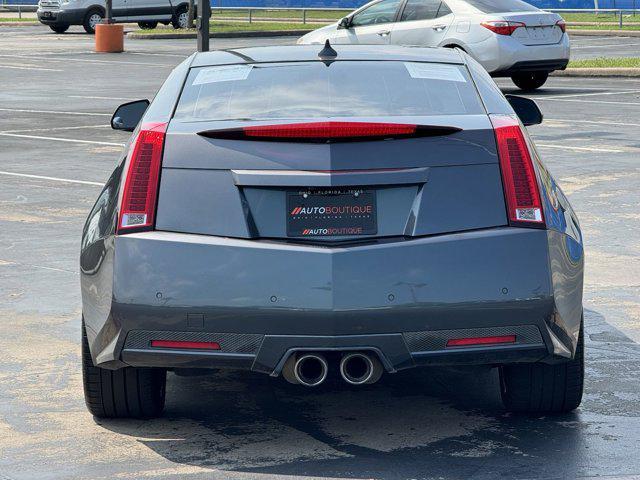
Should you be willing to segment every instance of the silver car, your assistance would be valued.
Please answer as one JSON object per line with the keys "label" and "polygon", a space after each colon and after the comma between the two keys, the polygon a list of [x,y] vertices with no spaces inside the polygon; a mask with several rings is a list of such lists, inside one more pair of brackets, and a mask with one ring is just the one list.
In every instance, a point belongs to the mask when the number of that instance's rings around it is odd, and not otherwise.
{"label": "silver car", "polygon": [[464,50],[480,63],[493,77],[511,77],[514,83],[523,90],[534,90],[544,84],[550,72],[565,69],[569,61],[570,47],[564,21],[559,15],[541,10],[521,0],[374,0],[349,15],[338,22],[316,30],[300,38],[298,44],[323,44],[327,38],[334,44],[384,44],[455,47]]}
{"label": "silver car", "polygon": [[575,212],[542,162],[523,124],[539,124],[542,115],[533,101],[520,97],[505,98],[481,65],[459,50],[386,46],[324,46],[250,48],[194,54],[175,69],[152,101],[126,103],[115,112],[111,126],[134,134],[88,217],[83,233],[80,259],[83,312],[83,363],[85,398],[90,411],[100,417],[150,417],[163,411],[166,371],[182,374],[225,368],[251,370],[317,389],[328,377],[354,385],[372,385],[384,375],[419,366],[474,365],[500,368],[503,402],[511,411],[564,412],[577,408],[582,397],[583,359],[582,307],[583,241]]}
{"label": "silver car", "polygon": [[[188,0],[112,0],[112,16],[115,23],[130,22],[137,22],[141,29],[153,29],[160,23],[167,25],[171,23],[175,29],[186,28],[188,21]],[[82,25],[87,33],[95,34],[95,26],[103,22],[105,15],[105,0],[39,0],[38,4],[37,15],[39,22],[49,26],[55,33],[65,33],[71,25]]]}

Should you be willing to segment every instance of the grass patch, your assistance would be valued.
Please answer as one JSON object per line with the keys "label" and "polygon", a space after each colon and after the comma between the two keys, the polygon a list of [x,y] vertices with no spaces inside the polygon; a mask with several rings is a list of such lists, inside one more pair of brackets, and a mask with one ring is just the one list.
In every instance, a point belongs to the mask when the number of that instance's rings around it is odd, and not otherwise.
{"label": "grass patch", "polygon": [[[302,20],[302,12],[294,10],[256,10],[252,12],[252,18],[259,19],[259,18],[298,19]],[[333,10],[329,11],[306,11],[306,18],[310,20],[314,20],[318,19],[335,21],[345,16],[350,12],[347,10]],[[234,17],[248,19],[249,12],[241,10],[220,10],[212,9],[212,15],[215,21],[215,17]]]}
{"label": "grass patch", "polygon": [[617,24],[615,25],[610,25],[601,24],[597,25],[580,25],[582,26],[569,25],[567,28],[569,32],[572,30],[604,30],[629,31],[633,31],[640,30],[640,24],[629,25],[625,25],[620,29]]}
{"label": "grass patch", "polygon": [[0,22],[38,22],[37,18],[25,18],[7,17],[9,18],[0,17]]}
{"label": "grass patch", "polygon": [[[253,23],[243,22],[210,22],[210,33],[217,33],[259,31],[276,31],[299,30],[309,30],[313,28],[317,28],[317,24],[310,26],[309,24],[281,22],[257,22]],[[184,34],[191,34],[196,33],[196,29],[181,29],[175,30],[170,27],[159,28],[147,30],[136,30],[135,34],[156,34],[161,33]]]}
{"label": "grass patch", "polygon": [[[603,13],[599,14],[591,13],[561,13],[560,15],[568,22],[618,22],[620,17],[616,14],[610,13]],[[623,14],[623,23],[628,21],[633,22],[635,21],[640,22],[640,15]]]}
{"label": "grass patch", "polygon": [[640,57],[600,57],[600,58],[576,60],[570,61],[568,65],[569,68],[640,68]]}

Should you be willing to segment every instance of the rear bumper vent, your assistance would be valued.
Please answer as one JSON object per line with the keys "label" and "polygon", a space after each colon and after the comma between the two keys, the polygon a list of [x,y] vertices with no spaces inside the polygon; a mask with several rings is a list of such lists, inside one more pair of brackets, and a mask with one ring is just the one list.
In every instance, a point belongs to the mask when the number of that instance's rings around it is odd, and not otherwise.
{"label": "rear bumper vent", "polygon": [[[492,327],[480,328],[443,330],[416,332],[408,332],[403,334],[410,352],[426,352],[451,350],[451,346],[447,347],[447,343],[451,340],[466,338],[497,337],[511,336],[515,335],[516,341],[506,345],[543,345],[543,340],[541,334],[537,326],[533,325],[522,325],[520,326]],[[493,345],[469,345],[469,347],[479,346],[485,348]]]}
{"label": "rear bumper vent", "polygon": [[125,350],[147,350],[160,348],[152,345],[152,342],[160,340],[166,342],[188,342],[199,343],[218,344],[220,348],[215,350],[221,353],[256,354],[263,339],[263,335],[259,334],[225,333],[193,332],[133,330],[128,333],[124,347]]}

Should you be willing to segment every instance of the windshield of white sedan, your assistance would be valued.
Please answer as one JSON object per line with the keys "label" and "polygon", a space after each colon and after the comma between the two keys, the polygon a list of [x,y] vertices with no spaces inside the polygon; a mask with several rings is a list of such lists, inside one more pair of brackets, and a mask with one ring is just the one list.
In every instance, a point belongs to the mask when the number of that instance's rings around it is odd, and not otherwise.
{"label": "windshield of white sedan", "polygon": [[175,119],[186,120],[273,119],[352,116],[391,116],[477,114],[485,112],[468,72],[464,66],[434,63],[387,61],[383,62],[363,61],[336,61],[327,66],[323,61],[269,64],[250,64],[192,68],[189,74],[175,113]]}

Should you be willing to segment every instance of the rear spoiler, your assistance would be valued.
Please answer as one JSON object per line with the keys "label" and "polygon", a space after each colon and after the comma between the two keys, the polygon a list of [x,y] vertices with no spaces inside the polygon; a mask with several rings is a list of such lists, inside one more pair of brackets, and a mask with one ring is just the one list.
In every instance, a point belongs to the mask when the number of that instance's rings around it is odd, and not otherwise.
{"label": "rear spoiler", "polygon": [[350,122],[330,121],[328,122],[316,122],[268,125],[249,126],[237,128],[209,130],[197,133],[201,136],[218,139],[308,143],[327,143],[365,141],[440,136],[452,134],[463,130],[457,127],[408,124],[366,122]]}

